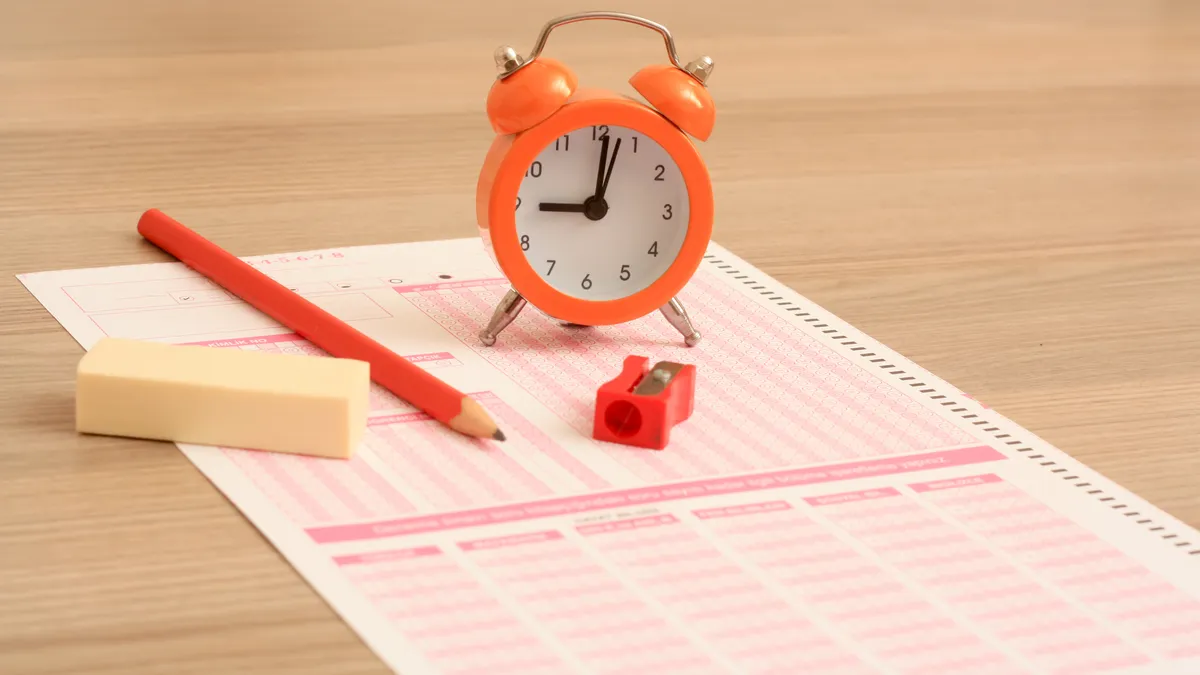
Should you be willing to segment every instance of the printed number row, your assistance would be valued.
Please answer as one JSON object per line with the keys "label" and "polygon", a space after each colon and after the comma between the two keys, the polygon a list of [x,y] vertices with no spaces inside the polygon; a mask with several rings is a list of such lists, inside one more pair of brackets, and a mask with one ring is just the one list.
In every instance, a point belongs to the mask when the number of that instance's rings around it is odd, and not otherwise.
{"label": "printed number row", "polygon": [[[526,234],[520,237],[520,243],[523,251],[528,251],[530,247],[530,236]],[[647,255],[657,257],[658,251],[657,241],[654,241],[649,249],[648,248]],[[550,270],[552,271],[553,264]],[[553,263],[553,262],[554,261],[547,261]]]}
{"label": "printed number row", "polygon": [[[623,264],[618,277],[623,281],[627,281],[631,278],[630,265]],[[581,287],[586,290],[591,288],[593,283],[590,277],[590,272],[584,276],[581,282]],[[556,260],[552,259],[545,260],[549,265],[547,272],[547,277],[551,274],[556,264]]]}
{"label": "printed number row", "polygon": [[[540,178],[543,173],[543,166],[541,162],[535,160],[527,169],[525,173],[525,177]],[[657,182],[664,182],[665,166],[660,163],[654,166],[655,173],[653,180]]]}
{"label": "printed number row", "polygon": [[[664,210],[660,217],[665,220],[669,220],[673,218],[673,210],[672,205],[668,203],[669,204],[664,204]],[[523,200],[517,196],[515,210],[519,210]]]}

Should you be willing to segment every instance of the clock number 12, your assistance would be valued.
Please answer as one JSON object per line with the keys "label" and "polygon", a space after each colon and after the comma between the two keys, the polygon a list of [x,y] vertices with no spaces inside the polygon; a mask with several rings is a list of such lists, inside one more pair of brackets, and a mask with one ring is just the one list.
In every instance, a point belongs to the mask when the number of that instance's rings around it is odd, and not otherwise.
{"label": "clock number 12", "polygon": [[[609,137],[609,129],[608,125],[593,125],[592,130],[592,138],[594,141],[598,140],[602,141]],[[631,136],[632,144],[632,152],[637,153],[638,151],[638,136]],[[558,148],[558,143],[556,140],[556,151]]]}

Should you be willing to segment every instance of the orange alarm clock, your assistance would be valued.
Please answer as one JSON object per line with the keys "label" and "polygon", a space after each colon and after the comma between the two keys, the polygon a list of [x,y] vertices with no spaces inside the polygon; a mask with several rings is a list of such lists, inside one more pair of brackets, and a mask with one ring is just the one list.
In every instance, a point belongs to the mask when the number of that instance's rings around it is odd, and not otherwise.
{"label": "orange alarm clock", "polygon": [[[654,22],[624,13],[587,12],[556,18],[544,26],[528,59],[506,45],[496,50],[495,59],[500,72],[487,98],[487,115],[496,135],[484,161],[477,187],[477,220],[486,249],[512,286],[479,336],[489,347],[528,303],[561,322],[586,326],[609,325],[634,320],[658,309],[692,347],[701,339],[677,296],[698,268],[712,235],[713,193],[708,170],[690,138],[706,141],[714,126],[715,106],[705,84],[714,66],[707,55],[681,65],[669,30]],[[576,76],[560,61],[540,56],[553,28],[584,20],[615,20],[648,27],[663,35],[670,62],[642,68],[628,81],[646,102],[608,91],[579,89]]]}

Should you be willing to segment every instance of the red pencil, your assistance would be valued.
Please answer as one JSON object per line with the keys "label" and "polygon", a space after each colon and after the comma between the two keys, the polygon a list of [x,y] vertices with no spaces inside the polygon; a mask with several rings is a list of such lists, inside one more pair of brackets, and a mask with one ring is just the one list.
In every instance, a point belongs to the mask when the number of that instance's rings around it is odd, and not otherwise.
{"label": "red pencil", "polygon": [[156,209],[149,209],[139,219],[138,230],[141,235],[185,264],[335,357],[361,360],[369,363],[372,380],[456,431],[470,436],[504,440],[504,435],[480,404],[287,288],[233,255]]}

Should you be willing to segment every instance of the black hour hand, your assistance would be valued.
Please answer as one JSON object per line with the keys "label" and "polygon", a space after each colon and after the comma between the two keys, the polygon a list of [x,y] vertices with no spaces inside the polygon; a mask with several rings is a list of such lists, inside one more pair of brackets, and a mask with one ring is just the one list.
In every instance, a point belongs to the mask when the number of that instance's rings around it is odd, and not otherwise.
{"label": "black hour hand", "polygon": [[546,203],[544,202],[539,204],[539,211],[562,212],[571,212],[584,213],[586,210],[586,205],[581,203]]}

